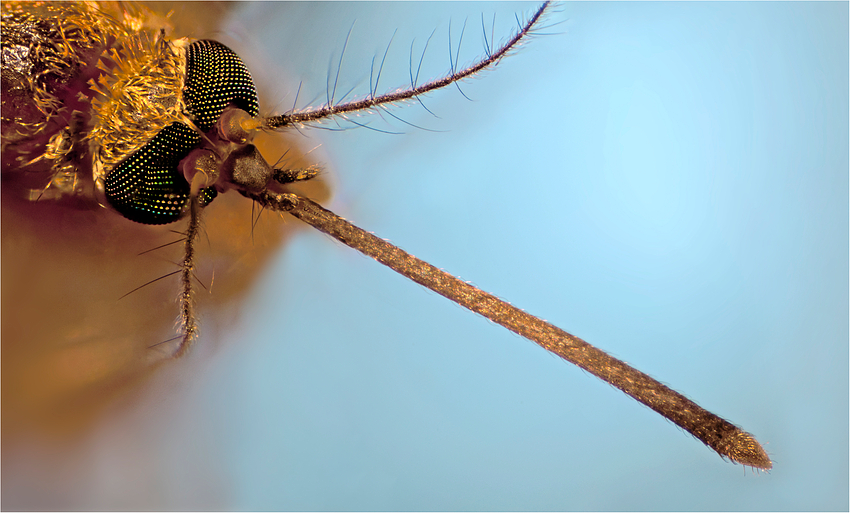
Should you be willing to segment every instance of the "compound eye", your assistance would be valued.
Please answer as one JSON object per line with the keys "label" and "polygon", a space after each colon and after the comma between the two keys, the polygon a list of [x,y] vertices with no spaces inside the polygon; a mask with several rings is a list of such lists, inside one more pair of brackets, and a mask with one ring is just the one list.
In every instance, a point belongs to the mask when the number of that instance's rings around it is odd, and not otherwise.
{"label": "compound eye", "polygon": [[[190,187],[179,168],[180,163],[192,150],[202,146],[202,136],[185,123],[173,122],[157,133],[150,141],[114,167],[104,180],[106,198],[110,205],[131,221],[147,224],[168,224],[182,217],[190,195]],[[183,96],[189,116],[201,131],[207,132],[213,129],[227,106],[232,104],[254,117],[259,113],[259,106],[255,87],[250,73],[244,63],[231,49],[215,41],[200,40],[184,48],[186,66]],[[216,195],[216,189],[211,187],[200,190],[201,206],[209,204]]]}

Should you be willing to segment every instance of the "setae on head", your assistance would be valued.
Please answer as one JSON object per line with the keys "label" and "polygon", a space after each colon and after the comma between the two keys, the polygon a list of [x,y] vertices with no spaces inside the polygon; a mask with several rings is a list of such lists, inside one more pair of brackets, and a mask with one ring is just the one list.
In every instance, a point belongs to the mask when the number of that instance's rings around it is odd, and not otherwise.
{"label": "setae on head", "polygon": [[[144,68],[136,76],[122,76],[115,79],[98,119],[104,121],[92,131],[99,148],[95,155],[95,176],[107,203],[129,220],[146,224],[168,224],[183,217],[191,194],[198,193],[202,207],[209,204],[216,195],[229,187],[232,171],[259,168],[271,178],[273,171],[250,144],[254,131],[243,129],[259,111],[256,89],[249,71],[241,59],[229,48],[215,41],[203,40],[189,44],[156,42],[155,59],[184,69],[146,73]],[[164,76],[183,78],[177,93],[163,94],[174,84],[160,79]],[[133,148],[125,148],[128,132],[139,134]],[[197,175],[197,192],[189,185]],[[258,179],[253,176],[246,179],[248,183],[258,183]],[[125,69],[115,73],[129,75]]]}

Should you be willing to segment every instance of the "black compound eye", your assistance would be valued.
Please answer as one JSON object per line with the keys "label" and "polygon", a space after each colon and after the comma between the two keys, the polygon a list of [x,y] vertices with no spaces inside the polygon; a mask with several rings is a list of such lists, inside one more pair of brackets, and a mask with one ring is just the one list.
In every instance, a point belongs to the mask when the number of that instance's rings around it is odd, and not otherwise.
{"label": "black compound eye", "polygon": [[[146,224],[168,224],[180,218],[189,199],[190,188],[179,168],[180,161],[201,144],[203,138],[185,123],[172,123],[162,130],[150,141],[119,164],[109,173],[104,182],[106,197],[109,203],[124,216],[133,221]],[[240,58],[229,48],[215,41],[201,40],[186,47],[186,78],[183,93],[188,112],[197,127],[205,132],[213,127],[228,105],[232,103],[252,116],[258,115],[259,106],[255,87],[250,73]],[[202,207],[208,204],[216,197],[217,191],[213,187],[202,189],[200,199]]]}
{"label": "black compound eye", "polygon": [[201,40],[190,45],[187,50],[187,75],[184,96],[189,112],[193,116],[198,127],[205,131],[209,130],[218,120],[228,104],[232,103],[252,116],[256,116],[260,112],[256,91],[251,74],[241,59],[232,50],[220,43],[208,40]]}

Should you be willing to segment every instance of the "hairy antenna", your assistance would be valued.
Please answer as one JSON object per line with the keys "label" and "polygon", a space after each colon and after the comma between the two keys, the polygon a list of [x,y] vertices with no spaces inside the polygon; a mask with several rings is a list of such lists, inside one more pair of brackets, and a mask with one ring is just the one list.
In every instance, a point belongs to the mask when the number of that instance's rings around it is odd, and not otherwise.
{"label": "hairy antenna", "polygon": [[462,70],[457,70],[455,62],[452,62],[452,70],[450,74],[444,77],[406,90],[389,93],[378,96],[370,94],[365,98],[359,100],[337,105],[333,105],[333,95],[330,95],[328,105],[320,108],[307,110],[265,118],[262,123],[262,128],[269,129],[280,129],[289,126],[319,121],[336,116],[343,116],[348,113],[373,109],[386,105],[411,99],[458,82],[489,68],[496,66],[503,57],[516,48],[530,35],[538,22],[550,6],[550,2],[546,1],[517,32],[514,36],[498,49],[491,53],[488,48],[487,56],[473,65]]}

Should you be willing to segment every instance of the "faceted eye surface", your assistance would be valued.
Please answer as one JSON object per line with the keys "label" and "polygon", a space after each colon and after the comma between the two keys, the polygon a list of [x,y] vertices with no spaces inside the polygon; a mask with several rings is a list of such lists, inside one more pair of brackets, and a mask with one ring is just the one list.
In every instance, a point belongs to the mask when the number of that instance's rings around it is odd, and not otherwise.
{"label": "faceted eye surface", "polygon": [[223,44],[209,40],[201,40],[190,45],[187,50],[187,78],[184,93],[189,112],[194,116],[197,126],[207,132],[218,119],[228,104],[233,103],[253,116],[258,115],[259,107],[256,90],[251,74],[239,56]]}
{"label": "faceted eye surface", "polygon": [[[106,198],[113,207],[130,220],[146,224],[167,224],[179,219],[189,198],[189,186],[178,168],[180,161],[201,143],[201,135],[185,123],[171,123],[149,142],[118,165],[105,179]],[[215,41],[203,40],[189,45],[186,50],[186,81],[183,93],[189,115],[199,129],[205,132],[211,129],[227,106],[232,103],[253,116],[258,115],[259,108],[256,90],[250,73],[240,58],[229,48]],[[204,207],[216,197],[216,191],[213,187],[201,191],[201,203]]]}

